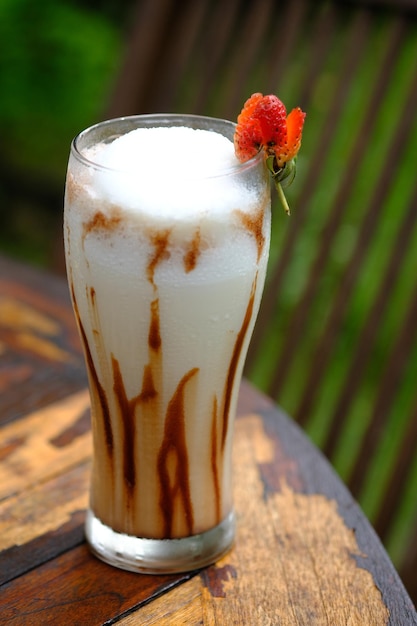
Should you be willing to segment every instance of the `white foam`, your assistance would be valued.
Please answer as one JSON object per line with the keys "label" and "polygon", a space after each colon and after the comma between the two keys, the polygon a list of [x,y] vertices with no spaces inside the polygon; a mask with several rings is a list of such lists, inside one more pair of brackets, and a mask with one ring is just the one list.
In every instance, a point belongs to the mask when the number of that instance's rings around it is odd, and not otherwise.
{"label": "white foam", "polygon": [[218,214],[238,207],[242,209],[253,201],[252,193],[249,201],[247,187],[236,183],[232,176],[223,174],[239,165],[232,141],[217,132],[183,127],[157,127],[136,129],[116,139],[111,143],[98,145],[84,156],[107,169],[95,171],[93,185],[96,194],[128,209],[150,213],[155,217],[184,217],[208,212]]}
{"label": "white foam", "polygon": [[157,127],[153,128],[138,128],[118,138],[110,144],[105,145],[98,158],[100,163],[106,167],[149,176],[156,182],[160,179],[161,169],[168,178],[175,178],[179,176],[190,178],[217,175],[226,168],[231,167],[238,164],[234,151],[233,143],[229,139],[218,133],[205,130],[182,127]]}

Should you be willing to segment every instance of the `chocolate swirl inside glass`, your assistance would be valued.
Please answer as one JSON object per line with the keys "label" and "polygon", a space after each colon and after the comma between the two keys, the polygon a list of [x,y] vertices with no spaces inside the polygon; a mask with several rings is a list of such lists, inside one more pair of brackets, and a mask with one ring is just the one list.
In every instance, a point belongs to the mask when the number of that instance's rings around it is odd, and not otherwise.
{"label": "chocolate swirl inside glass", "polygon": [[[92,550],[100,559],[121,568],[139,572],[154,573],[188,571],[212,563],[228,551],[234,542],[235,528],[232,489],[232,448],[234,419],[243,366],[261,298],[268,260],[270,223],[270,181],[261,155],[207,177],[204,171],[179,171],[173,180],[166,174],[169,161],[166,154],[157,165],[160,173],[157,184],[150,185],[141,173],[106,167],[96,161],[97,148],[137,128],[183,127],[213,131],[233,140],[234,123],[200,116],[151,115],[108,120],[81,132],[72,143],[66,183],[64,222],[64,237],[69,288],[85,356],[90,391],[93,440],[93,459],[86,536]],[[136,198],[134,188],[142,190]]]}

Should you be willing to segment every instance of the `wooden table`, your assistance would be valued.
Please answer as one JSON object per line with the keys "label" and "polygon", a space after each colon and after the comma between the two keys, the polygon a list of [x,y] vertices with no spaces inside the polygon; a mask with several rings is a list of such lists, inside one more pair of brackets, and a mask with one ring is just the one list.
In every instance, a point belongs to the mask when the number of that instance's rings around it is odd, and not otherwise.
{"label": "wooden table", "polygon": [[65,281],[0,257],[0,585],[0,622],[9,625],[55,624],[64,625],[132,624],[307,625],[417,625],[417,614],[392,564],[365,517],[324,458],[299,429],[274,404],[246,383],[242,384],[236,425],[234,457],[235,495],[238,529],[236,544],[232,552],[215,565],[201,571],[178,575],[149,576],[120,571],[100,562],[89,553],[83,538],[84,513],[87,502],[91,449],[88,394],[84,366]]}

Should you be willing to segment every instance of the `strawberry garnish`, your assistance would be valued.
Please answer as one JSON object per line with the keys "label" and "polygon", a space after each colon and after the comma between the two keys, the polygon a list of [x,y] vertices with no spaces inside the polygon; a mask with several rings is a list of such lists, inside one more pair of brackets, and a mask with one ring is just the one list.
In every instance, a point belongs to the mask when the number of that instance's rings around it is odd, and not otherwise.
{"label": "strawberry garnish", "polygon": [[238,117],[234,138],[235,152],[237,157],[241,162],[245,162],[257,154],[260,150],[264,150],[267,166],[271,173],[281,200],[287,213],[289,213],[289,208],[282,190],[281,183],[285,180],[287,185],[291,183],[295,175],[295,169],[296,157],[301,145],[302,132],[304,121],[306,115],[299,107],[292,110],[288,117],[284,105],[276,95],[263,95],[259,93],[255,93],[246,101],[242,110]]}
{"label": "strawberry garnish", "polygon": [[263,99],[263,95],[259,93],[255,93],[246,101],[237,121],[237,126],[234,138],[235,152],[238,159],[242,162],[244,162],[255,156],[261,148],[263,143],[263,137],[259,121],[253,114],[259,102]]}
{"label": "strawberry garnish", "polygon": [[277,163],[279,167],[284,167],[285,164],[296,157],[301,145],[302,131],[306,114],[298,107],[290,112],[286,119],[286,126],[287,134],[285,140],[279,150],[276,151]]}

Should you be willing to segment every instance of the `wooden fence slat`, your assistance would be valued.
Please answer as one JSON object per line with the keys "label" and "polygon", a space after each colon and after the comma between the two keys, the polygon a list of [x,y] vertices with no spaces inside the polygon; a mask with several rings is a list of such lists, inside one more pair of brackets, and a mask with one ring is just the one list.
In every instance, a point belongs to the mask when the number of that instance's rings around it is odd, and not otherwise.
{"label": "wooden fence slat", "polygon": [[228,63],[227,75],[231,78],[225,82],[224,91],[221,97],[223,115],[229,119],[235,119],[242,106],[243,102],[249,94],[242,99],[242,87],[247,81],[252,72],[257,56],[262,48],[270,22],[274,5],[274,0],[262,0],[258,2],[249,4],[245,9],[244,18],[239,31],[234,33],[235,42]]}
{"label": "wooden fence slat", "polygon": [[[289,63],[293,54],[298,41],[301,37],[300,33],[305,25],[305,21],[308,9],[308,4],[302,0],[294,0],[291,2],[280,3],[279,12],[281,19],[274,19],[272,25],[273,33],[269,35],[269,49],[266,54],[265,64],[267,67],[267,75],[265,87],[265,93],[276,93],[278,85],[282,84],[282,77],[285,73],[285,68]],[[331,26],[326,21],[327,11],[324,18],[320,20],[320,24],[325,24],[327,32],[331,31]],[[311,67],[308,76],[312,78],[317,75],[315,69]],[[317,50],[313,44],[312,51]],[[320,40],[324,41],[327,39],[323,38]]]}
{"label": "wooden fence slat", "polygon": [[[336,131],[345,102],[346,92],[355,76],[362,57],[362,49],[366,46],[370,23],[369,15],[365,12],[359,12],[350,27],[349,36],[344,62],[344,67],[340,70],[339,80],[329,112],[321,139],[320,152],[312,162],[299,199],[297,203],[297,219],[290,224],[287,237],[277,265],[272,271],[260,316],[259,329],[268,328],[268,317],[271,318],[276,304],[276,294],[279,294],[281,282],[296,242],[296,238],[311,196],[319,178],[319,172],[330,148],[332,136]],[[274,398],[278,397],[289,373],[296,352],[295,348],[306,319],[309,314],[309,306],[314,293],[314,288],[319,276],[318,271],[314,280],[310,277],[306,284],[305,301],[301,300],[290,322],[290,327],[286,332],[286,340],[280,351],[280,359],[274,370],[274,374],[268,386],[268,391]],[[321,243],[324,247],[329,243],[323,238]],[[254,341],[260,341],[255,335]]]}
{"label": "wooden fence slat", "polygon": [[347,302],[352,293],[378,221],[383,202],[394,179],[396,171],[394,164],[399,162],[399,156],[406,145],[410,127],[413,121],[417,104],[417,71],[410,86],[407,102],[401,114],[389,148],[387,152],[388,156],[378,178],[367,212],[365,213],[355,248],[350,260],[345,274],[339,287],[338,296],[331,310],[321,335],[318,339],[315,351],[312,357],[312,362],[316,365],[310,370],[310,374],[300,394],[300,402],[294,413],[295,419],[301,423],[305,423],[316,397],[320,382],[322,379],[340,329],[341,324],[347,309]]}
{"label": "wooden fence slat", "polygon": [[[334,3],[326,3],[318,7],[317,13],[305,14],[305,20],[298,44],[299,46],[304,38],[311,38],[311,45],[308,46],[308,51],[307,66],[302,76],[302,81],[299,87],[300,92],[297,98],[297,105],[301,107],[304,111],[308,111],[310,103],[314,97],[314,93],[317,85],[317,81],[322,74],[323,68],[328,60],[333,45],[336,41],[341,23],[341,18]],[[358,40],[357,45],[360,46],[361,34],[363,27],[367,28],[367,23],[363,21],[362,16],[359,16],[358,23]],[[291,52],[294,56],[295,49]],[[309,3],[304,3],[306,7]]]}
{"label": "wooden fence slat", "polygon": [[210,10],[206,18],[207,22],[200,35],[201,40],[197,50],[192,55],[199,54],[198,61],[198,71],[193,78],[196,82],[196,87],[189,97],[189,111],[198,114],[206,110],[214,89],[223,64],[226,63],[228,46],[232,38],[233,30],[238,17],[240,6],[240,0],[230,0],[226,3],[217,2],[213,7],[210,3]]}
{"label": "wooden fence slat", "polygon": [[366,364],[370,356],[378,334],[379,322],[384,311],[395,283],[399,276],[417,218],[416,208],[417,204],[417,184],[392,249],[386,271],[381,280],[379,289],[374,299],[368,315],[356,342],[356,349],[353,355],[334,409],[332,412],[331,423],[322,447],[326,455],[331,459],[343,430],[344,420],[355,398],[364,375]]}
{"label": "wooden fence slat", "polygon": [[[331,144],[330,140],[337,127],[338,117],[338,109],[340,105],[340,98],[336,93],[330,107],[330,113],[323,128],[322,135],[320,159],[310,159],[309,168],[299,197],[297,201],[297,216],[289,222],[278,260],[275,266],[269,268],[267,283],[257,321],[254,330],[246,361],[245,371],[250,372],[252,366],[259,357],[263,341],[270,329],[270,324],[274,317],[277,304],[277,296],[280,292],[280,288],[292,257],[299,234],[303,227],[306,217],[309,200],[312,195],[318,179],[322,163],[325,159]],[[335,33],[331,27],[334,21],[334,8],[330,3],[324,16],[320,15],[319,22],[313,30],[314,38],[311,48],[312,52],[309,58],[310,64],[307,73],[310,77],[310,84],[314,83],[321,70],[321,65],[331,50]],[[277,385],[278,373],[266,391],[276,398],[280,391]],[[308,110],[308,100],[312,97],[312,93],[304,94],[303,108]],[[326,36],[322,30],[323,23],[326,27]],[[316,60],[317,56],[320,62]]]}
{"label": "wooden fence slat", "polygon": [[201,29],[204,25],[204,19],[208,4],[207,0],[184,0],[179,4],[175,4],[175,8],[164,34],[164,45],[161,49],[153,70],[153,83],[149,91],[152,91],[152,109],[149,105],[144,109],[136,112],[145,113],[167,112],[167,102],[171,105],[168,112],[176,111],[176,103],[177,91],[199,38]]}
{"label": "wooden fence slat", "polygon": [[404,492],[411,474],[412,469],[417,447],[417,403],[410,412],[397,454],[394,466],[391,470],[389,482],[384,491],[384,496],[373,524],[382,541],[385,541],[397,516],[398,508],[404,496]]}
{"label": "wooden fence slat", "polygon": [[171,0],[144,0],[136,3],[132,18],[132,29],[128,37],[128,42],[125,57],[111,96],[103,114],[107,118],[133,114],[143,112],[146,107],[146,99],[148,95],[150,86],[154,79],[154,73],[158,55],[164,44],[164,36],[169,23],[169,16],[176,3]]}
{"label": "wooden fence slat", "polygon": [[417,552],[417,514],[414,521],[414,531],[411,537],[407,543],[407,549],[404,560],[399,568],[399,572],[410,596],[416,605],[417,603],[417,578],[416,574]]}
{"label": "wooden fence slat", "polygon": [[365,434],[362,439],[351,475],[348,480],[349,487],[354,496],[358,496],[366,478],[367,472],[381,438],[383,429],[391,409],[395,401],[397,389],[405,370],[411,350],[417,337],[417,290],[416,290],[407,309],[405,318],[391,352],[388,356],[385,367],[378,386],[378,393]]}

